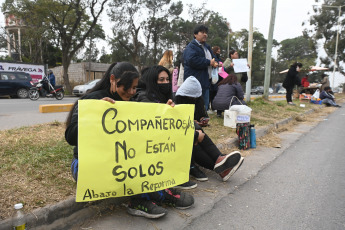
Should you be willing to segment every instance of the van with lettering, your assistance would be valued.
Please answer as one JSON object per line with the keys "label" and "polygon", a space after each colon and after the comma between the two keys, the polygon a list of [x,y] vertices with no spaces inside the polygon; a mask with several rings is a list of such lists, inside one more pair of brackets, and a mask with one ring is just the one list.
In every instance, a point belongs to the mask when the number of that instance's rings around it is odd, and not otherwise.
{"label": "van with lettering", "polygon": [[22,98],[27,98],[29,89],[33,86],[32,78],[31,78],[30,74],[23,72],[13,72],[1,71],[0,74],[0,96],[4,96],[7,95],[11,97],[11,98],[15,97]]}

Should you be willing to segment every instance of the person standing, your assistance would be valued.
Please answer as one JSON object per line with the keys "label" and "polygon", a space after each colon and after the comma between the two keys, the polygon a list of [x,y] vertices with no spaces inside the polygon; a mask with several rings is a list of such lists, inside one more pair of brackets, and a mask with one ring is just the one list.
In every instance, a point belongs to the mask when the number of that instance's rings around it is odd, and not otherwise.
{"label": "person standing", "polygon": [[[235,49],[231,49],[229,53],[229,58],[227,58],[223,64],[225,72],[227,72],[229,74],[235,73],[234,70],[234,64],[232,60],[240,58],[238,53]],[[248,81],[248,77],[247,72],[242,73],[242,74],[240,82],[242,83],[246,83]],[[248,67],[250,67],[249,64]]]}
{"label": "person standing", "polygon": [[291,105],[295,105],[292,101],[293,86],[294,87],[296,85],[300,86],[301,85],[301,81],[298,75],[298,73],[301,71],[302,65],[303,67],[302,63],[296,62],[295,63],[290,66],[290,67],[283,83],[283,86],[286,90],[286,99],[288,104]]}
{"label": "person standing", "polygon": [[216,57],[213,53],[210,46],[206,42],[208,35],[208,28],[204,25],[197,25],[194,30],[194,39],[187,46],[183,53],[184,65],[184,80],[193,75],[200,82],[202,89],[202,94],[204,101],[206,111],[208,110],[209,104],[209,93],[211,82],[210,80],[211,76],[212,67],[217,69],[218,65]]}
{"label": "person standing", "polygon": [[320,92],[321,90],[321,92],[325,90],[325,88],[330,86],[330,84],[329,79],[327,74],[324,73],[320,76],[322,76],[321,87]]}
{"label": "person standing", "polygon": [[163,55],[163,56],[159,62],[158,65],[164,66],[165,68],[169,70],[170,74],[172,74],[174,69],[173,62],[173,51],[171,50],[166,50]]}

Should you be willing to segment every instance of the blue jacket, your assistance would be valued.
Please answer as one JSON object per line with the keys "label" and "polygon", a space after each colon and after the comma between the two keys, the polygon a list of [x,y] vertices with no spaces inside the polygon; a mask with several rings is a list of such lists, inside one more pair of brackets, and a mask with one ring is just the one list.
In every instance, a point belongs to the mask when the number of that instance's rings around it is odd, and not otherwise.
{"label": "blue jacket", "polygon": [[53,87],[55,87],[55,83],[56,85],[55,80],[55,75],[52,73],[48,75],[49,79],[50,82]]}
{"label": "blue jacket", "polygon": [[[196,77],[199,81],[203,90],[207,89],[210,87],[210,83],[208,71],[208,67],[210,66],[210,60],[206,59],[204,50],[202,46],[197,43],[194,38],[194,40],[189,43],[183,53],[184,67],[184,80],[190,76],[192,76]],[[217,62],[218,60],[216,57],[213,53],[210,46],[204,42],[204,46],[208,49],[212,56]]]}

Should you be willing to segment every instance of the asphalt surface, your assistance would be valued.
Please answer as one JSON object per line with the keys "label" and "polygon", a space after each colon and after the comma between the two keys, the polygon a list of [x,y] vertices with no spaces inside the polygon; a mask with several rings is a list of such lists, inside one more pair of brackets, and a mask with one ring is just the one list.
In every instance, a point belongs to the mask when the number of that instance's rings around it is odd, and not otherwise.
{"label": "asphalt surface", "polygon": [[39,113],[39,105],[56,104],[68,104],[73,103],[79,98],[75,97],[66,97],[61,100],[57,100],[54,98],[40,98],[36,101],[32,101],[29,99],[12,99],[0,98],[0,130],[3,130],[28,126],[56,121],[63,122],[65,121],[68,114],[68,112],[52,113]]}

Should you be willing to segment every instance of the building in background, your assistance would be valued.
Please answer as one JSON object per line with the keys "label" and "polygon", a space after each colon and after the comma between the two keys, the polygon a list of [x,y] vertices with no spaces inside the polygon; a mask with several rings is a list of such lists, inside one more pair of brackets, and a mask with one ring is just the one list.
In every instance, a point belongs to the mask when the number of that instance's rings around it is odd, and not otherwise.
{"label": "building in background", "polygon": [[[104,74],[107,70],[109,68],[110,64],[100,63],[86,62],[83,62],[79,63],[73,63],[69,65],[68,72],[69,80],[71,84],[72,85],[83,84],[92,80],[102,78]],[[57,85],[58,84],[63,84],[63,70],[62,66],[58,66],[58,67],[51,68],[56,78]]]}

